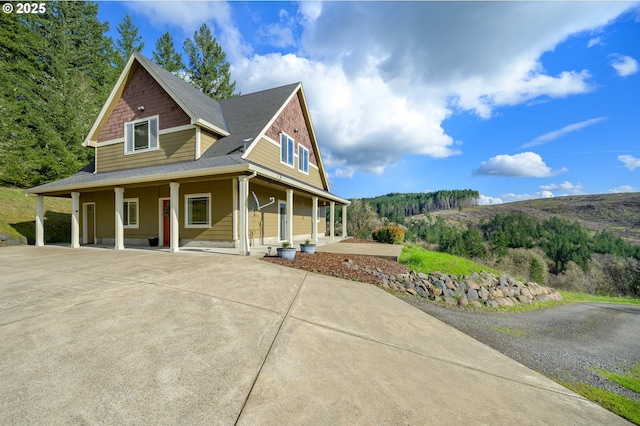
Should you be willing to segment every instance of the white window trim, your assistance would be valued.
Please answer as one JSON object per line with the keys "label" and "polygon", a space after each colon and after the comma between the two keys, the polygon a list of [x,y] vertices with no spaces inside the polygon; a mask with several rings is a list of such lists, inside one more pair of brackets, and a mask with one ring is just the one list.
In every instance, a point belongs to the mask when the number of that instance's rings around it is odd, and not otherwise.
{"label": "white window trim", "polygon": [[[159,139],[160,134],[159,129],[159,114],[154,116],[146,117],[144,118],[124,123],[124,155],[133,155],[141,153],[150,152],[159,150]],[[145,122],[149,122],[149,135],[148,146],[152,144],[150,139],[152,133],[150,123],[154,118],[157,124],[156,133],[157,140],[155,146],[153,147],[139,150],[127,151],[127,125],[135,125],[139,123]]]}
{"label": "white window trim", "polygon": [[[294,139],[284,132],[282,132],[280,138],[280,163],[287,166],[291,168],[295,168],[295,158],[296,156],[295,141]],[[287,155],[288,153],[288,142],[290,139],[293,145],[293,150],[292,154],[291,163],[283,161],[282,160],[282,151],[284,147],[282,141],[283,136],[287,138]]]}
{"label": "white window trim", "polygon": [[[303,144],[298,143],[298,171],[299,171],[307,175],[309,174],[310,157],[310,153],[309,149],[302,145]],[[302,169],[303,161],[303,157],[300,156],[300,150],[302,149],[304,153],[305,151],[307,154],[307,170]]]}
{"label": "white window trim", "polygon": [[[140,206],[138,198],[128,198],[123,200],[123,205],[129,203],[135,203],[136,205],[136,213],[135,224],[131,225],[132,224],[124,225],[123,225],[124,229],[138,229],[139,227],[139,210]],[[124,224],[124,216],[123,218],[123,222]],[[128,219],[128,214],[127,216],[127,221]],[[124,213],[124,209],[123,207],[123,211]]]}
{"label": "white window trim", "polygon": [[[196,194],[185,194],[185,199],[184,214],[185,220],[184,224],[185,228],[211,228],[212,210],[212,204],[211,193],[198,193]],[[200,198],[203,197],[208,197],[208,224],[189,224],[189,199],[194,198]]]}

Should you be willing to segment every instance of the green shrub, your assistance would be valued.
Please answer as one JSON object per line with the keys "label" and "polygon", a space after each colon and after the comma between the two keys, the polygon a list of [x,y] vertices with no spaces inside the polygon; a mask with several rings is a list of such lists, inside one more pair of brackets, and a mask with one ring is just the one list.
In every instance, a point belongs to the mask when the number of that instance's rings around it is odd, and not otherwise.
{"label": "green shrub", "polygon": [[398,244],[404,242],[405,233],[403,229],[398,226],[385,226],[387,227],[380,228],[374,231],[372,235],[373,239],[382,243],[394,244]]}

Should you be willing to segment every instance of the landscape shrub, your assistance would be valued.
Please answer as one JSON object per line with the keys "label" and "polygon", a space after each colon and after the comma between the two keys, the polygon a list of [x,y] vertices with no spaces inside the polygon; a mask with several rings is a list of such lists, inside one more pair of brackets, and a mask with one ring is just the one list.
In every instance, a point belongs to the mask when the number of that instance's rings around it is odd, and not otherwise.
{"label": "landscape shrub", "polygon": [[547,285],[548,267],[544,254],[539,249],[529,249],[520,248],[516,249],[508,249],[503,256],[498,257],[495,263],[495,268],[506,272],[515,276],[522,276],[526,279],[543,285]]}
{"label": "landscape shrub", "polygon": [[382,228],[375,230],[372,235],[373,239],[382,243],[394,244],[398,244],[404,242],[405,233],[403,229],[398,226],[387,226]]}

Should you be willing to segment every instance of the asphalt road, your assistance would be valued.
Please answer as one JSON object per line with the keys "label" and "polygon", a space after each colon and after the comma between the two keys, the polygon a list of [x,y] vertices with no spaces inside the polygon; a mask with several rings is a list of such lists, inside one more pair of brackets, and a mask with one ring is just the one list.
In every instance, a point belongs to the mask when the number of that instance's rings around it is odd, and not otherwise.
{"label": "asphalt road", "polygon": [[603,369],[623,374],[628,373],[633,365],[640,363],[640,306],[612,304],[579,303],[520,313],[508,313],[451,308],[424,301],[407,299],[405,301],[536,371],[550,378],[572,383],[579,382],[588,383],[640,401],[639,395],[601,377],[593,370]]}

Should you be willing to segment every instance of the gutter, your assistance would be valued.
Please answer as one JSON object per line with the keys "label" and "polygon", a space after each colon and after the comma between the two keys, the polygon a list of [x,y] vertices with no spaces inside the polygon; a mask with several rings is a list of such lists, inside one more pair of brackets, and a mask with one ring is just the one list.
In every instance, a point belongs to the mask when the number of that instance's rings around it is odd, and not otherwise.
{"label": "gutter", "polygon": [[27,193],[45,195],[49,193],[61,193],[89,189],[118,186],[143,183],[152,183],[155,181],[166,181],[189,178],[248,172],[253,173],[248,177],[251,179],[260,175],[302,191],[307,192],[338,203],[349,206],[351,202],[328,192],[290,178],[286,176],[263,168],[253,164],[239,164],[235,165],[198,169],[179,172],[172,172],[139,176],[134,176],[126,178],[112,179],[82,183],[48,187],[36,187],[25,190]]}

